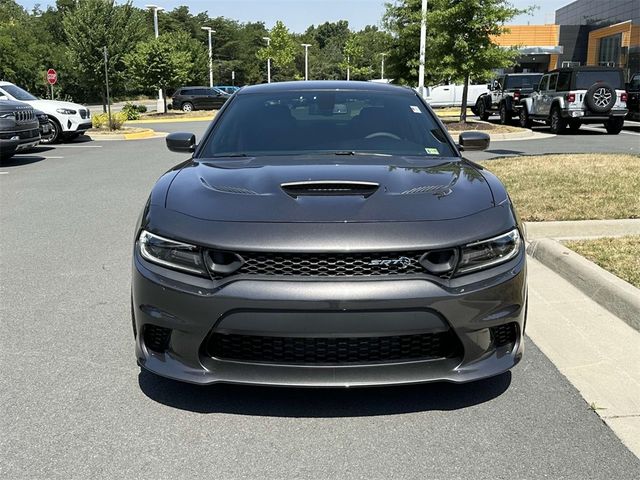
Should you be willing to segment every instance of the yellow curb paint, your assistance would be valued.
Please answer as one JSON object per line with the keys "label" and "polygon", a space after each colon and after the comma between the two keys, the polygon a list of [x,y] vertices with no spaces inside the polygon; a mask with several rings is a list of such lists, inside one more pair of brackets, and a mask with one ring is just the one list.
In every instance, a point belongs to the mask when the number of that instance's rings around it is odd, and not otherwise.
{"label": "yellow curb paint", "polygon": [[125,140],[132,140],[139,139],[150,138],[154,137],[156,133],[154,130],[148,129],[148,130],[141,132],[125,134],[123,134]]}

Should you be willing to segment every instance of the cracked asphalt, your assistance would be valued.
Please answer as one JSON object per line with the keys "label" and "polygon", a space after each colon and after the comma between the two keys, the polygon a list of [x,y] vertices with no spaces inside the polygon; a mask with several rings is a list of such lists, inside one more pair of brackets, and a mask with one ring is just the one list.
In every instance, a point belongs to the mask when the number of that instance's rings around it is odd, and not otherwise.
{"label": "cracked asphalt", "polygon": [[[0,478],[13,479],[155,478],[392,479],[640,479],[640,461],[628,451],[545,356],[527,339],[525,359],[510,374],[466,385],[436,384],[394,388],[322,390],[229,386],[198,387],[165,380],[139,370],[135,363],[129,310],[130,264],[134,223],[156,178],[185,157],[167,152],[162,139],[122,142],[82,142],[38,149],[36,153],[20,155],[0,166],[0,321]],[[203,132],[206,122],[154,125],[155,130]]]}

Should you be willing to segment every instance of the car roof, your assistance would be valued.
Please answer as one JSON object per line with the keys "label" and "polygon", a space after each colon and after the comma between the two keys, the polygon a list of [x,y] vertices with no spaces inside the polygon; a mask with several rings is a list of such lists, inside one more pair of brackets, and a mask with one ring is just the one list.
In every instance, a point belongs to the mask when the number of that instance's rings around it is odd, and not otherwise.
{"label": "car roof", "polygon": [[532,72],[524,73],[520,72],[522,73],[508,73],[504,75],[509,76],[522,76],[539,75],[543,75],[543,73],[537,72]]}
{"label": "car roof", "polygon": [[278,82],[267,84],[262,84],[242,87],[236,94],[240,95],[256,93],[285,92],[292,92],[324,90],[367,91],[385,93],[395,93],[416,94],[413,90],[409,88],[395,85],[371,82],[359,81],[347,81],[322,80],[318,81],[300,81]]}
{"label": "car roof", "polygon": [[600,66],[578,66],[574,67],[564,67],[552,70],[547,73],[562,72],[585,71],[610,71],[621,72],[620,68]]}

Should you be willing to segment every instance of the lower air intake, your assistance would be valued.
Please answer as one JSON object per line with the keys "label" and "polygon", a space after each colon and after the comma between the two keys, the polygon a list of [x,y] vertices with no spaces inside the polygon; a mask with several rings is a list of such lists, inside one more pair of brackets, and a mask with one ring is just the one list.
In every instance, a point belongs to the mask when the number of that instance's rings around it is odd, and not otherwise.
{"label": "lower air intake", "polygon": [[144,326],[144,332],[143,336],[144,342],[147,348],[153,351],[161,353],[166,351],[168,349],[171,333],[171,329],[154,325],[148,324]]}
{"label": "lower air intake", "polygon": [[460,356],[462,349],[458,339],[452,331],[446,332],[374,337],[322,338],[261,336],[213,333],[209,339],[208,352],[210,356],[220,359],[259,363],[271,363],[305,365],[342,365],[426,360]]}
{"label": "lower air intake", "polygon": [[517,335],[517,324],[514,322],[490,328],[491,333],[493,341],[495,347],[499,347],[504,346],[510,344],[515,344]]}

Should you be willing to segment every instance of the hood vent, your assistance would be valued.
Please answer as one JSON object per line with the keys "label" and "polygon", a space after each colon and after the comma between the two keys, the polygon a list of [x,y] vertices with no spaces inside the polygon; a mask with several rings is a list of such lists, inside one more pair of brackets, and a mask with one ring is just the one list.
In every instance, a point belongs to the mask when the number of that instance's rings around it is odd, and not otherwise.
{"label": "hood vent", "polygon": [[290,196],[296,198],[303,196],[362,196],[366,198],[376,192],[379,187],[378,183],[351,181],[305,181],[303,182],[294,182],[281,184],[282,190]]}

